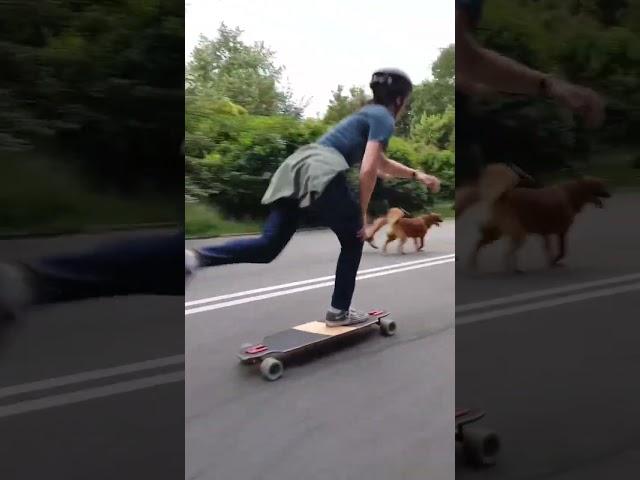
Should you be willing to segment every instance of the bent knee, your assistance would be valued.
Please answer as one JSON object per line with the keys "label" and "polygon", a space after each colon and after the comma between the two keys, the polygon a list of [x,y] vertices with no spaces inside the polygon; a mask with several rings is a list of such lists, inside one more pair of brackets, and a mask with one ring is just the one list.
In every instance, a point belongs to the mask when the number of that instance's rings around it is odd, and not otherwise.
{"label": "bent knee", "polygon": [[276,259],[283,250],[287,243],[276,237],[263,236],[256,253],[258,254],[256,259],[258,263],[270,263]]}

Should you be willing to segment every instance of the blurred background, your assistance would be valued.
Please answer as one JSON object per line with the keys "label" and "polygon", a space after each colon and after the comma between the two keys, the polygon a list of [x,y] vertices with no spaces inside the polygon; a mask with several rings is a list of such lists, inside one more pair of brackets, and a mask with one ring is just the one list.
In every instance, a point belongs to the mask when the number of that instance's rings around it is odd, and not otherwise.
{"label": "blurred background", "polygon": [[585,130],[580,121],[551,102],[532,101],[526,98],[508,97],[477,100],[473,103],[474,112],[483,120],[481,145],[484,157],[493,161],[513,161],[526,171],[542,179],[554,180],[580,174],[600,176],[618,187],[638,187],[640,179],[640,164],[637,131],[640,126],[639,56],[640,52],[640,3],[635,1],[526,1],[486,0],[483,16],[476,33],[477,40],[486,47],[538,70],[558,75],[575,83],[593,88],[602,95],[607,103],[607,118],[604,127],[595,131]]}
{"label": "blurred background", "polygon": [[183,108],[182,76],[177,66],[182,62],[183,16],[179,2],[158,0],[130,2],[3,2],[1,19],[3,72],[0,94],[0,144],[3,170],[0,203],[2,233],[76,231],[94,227],[151,223],[177,223],[179,211],[173,201],[181,188],[175,177],[176,164],[183,135],[175,123]]}
{"label": "blurred background", "polygon": [[[174,478],[183,474],[184,457],[183,422],[183,382],[184,326],[182,292],[177,296],[143,295],[111,296],[110,285],[85,297],[73,282],[90,286],[99,276],[94,267],[111,273],[120,267],[118,254],[106,262],[92,252],[110,252],[111,245],[134,245],[133,258],[167,232],[182,236],[183,225],[184,51],[184,2],[173,0],[95,1],[57,0],[0,1],[0,241],[0,448],[2,455],[0,474],[3,478]],[[21,283],[6,273],[46,260],[69,269],[56,279],[72,285],[52,303],[46,302],[8,317],[6,309]],[[176,278],[181,272],[182,243],[154,258],[158,271],[174,269]],[[126,282],[135,276],[122,270],[118,276]],[[59,283],[51,281],[53,296],[57,296]],[[149,264],[136,269],[143,277]]]}
{"label": "blurred background", "polygon": [[456,405],[486,410],[485,424],[502,434],[503,452],[494,469],[476,470],[458,462],[456,478],[518,478],[579,479],[633,476],[640,463],[636,408],[640,395],[637,382],[628,381],[640,374],[637,313],[639,309],[640,227],[635,219],[640,193],[640,147],[637,132],[640,126],[640,1],[525,1],[487,0],[475,37],[485,47],[539,70],[597,90],[607,103],[605,124],[597,130],[586,130],[580,120],[550,102],[510,96],[474,99],[470,103],[479,131],[476,147],[458,142],[456,172],[474,165],[476,161],[513,163],[534,177],[542,187],[587,175],[602,178],[613,195],[604,201],[604,210],[587,206],[576,218],[567,238],[567,255],[563,268],[548,268],[541,239],[531,236],[517,256],[524,273],[519,276],[505,270],[506,241],[499,241],[482,250],[477,273],[466,267],[486,211],[479,207],[456,219],[456,252],[460,259],[456,267]]}

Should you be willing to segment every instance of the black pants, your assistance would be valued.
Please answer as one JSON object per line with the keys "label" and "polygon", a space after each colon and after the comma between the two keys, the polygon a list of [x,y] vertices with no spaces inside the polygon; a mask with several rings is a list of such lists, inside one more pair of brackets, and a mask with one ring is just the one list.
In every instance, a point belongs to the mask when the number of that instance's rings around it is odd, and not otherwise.
{"label": "black pants", "polygon": [[[362,220],[359,204],[349,187],[345,175],[338,175],[328,185],[323,193],[311,203],[310,209],[324,225],[328,227],[336,234],[341,246],[336,268],[334,289],[331,304],[336,309],[346,310],[350,307],[354,291],[357,272],[361,260],[363,243],[356,235],[362,227]],[[298,206],[298,202],[294,200],[281,200],[275,203],[266,222],[261,236],[254,238],[234,240],[221,245],[211,246],[197,249],[203,266],[212,266],[239,263],[269,263],[277,257],[288,243],[297,229],[303,212]]]}

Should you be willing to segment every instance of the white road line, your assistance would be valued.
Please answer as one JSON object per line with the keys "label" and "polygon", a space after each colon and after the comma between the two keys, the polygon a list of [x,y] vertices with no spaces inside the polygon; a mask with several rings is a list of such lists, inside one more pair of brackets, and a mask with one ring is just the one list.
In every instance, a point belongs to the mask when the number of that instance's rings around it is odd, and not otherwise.
{"label": "white road line", "polygon": [[506,316],[524,312],[547,308],[582,301],[634,291],[640,289],[640,282],[616,287],[602,289],[553,299],[530,303],[518,306],[501,309],[475,314],[471,314],[456,318],[455,323],[458,326]]}
{"label": "white road line", "polygon": [[185,360],[185,355],[176,355],[152,360],[139,362],[120,366],[90,371],[37,381],[0,388],[0,398],[52,388],[99,379],[166,366],[183,364]]}
{"label": "white road line", "polygon": [[[266,287],[212,297],[185,302],[185,306],[189,307],[209,303],[213,303],[222,300],[263,293],[266,292],[305,285],[333,280],[335,275],[327,276]],[[407,266],[435,261],[454,257],[454,254],[425,259],[382,266],[359,271],[358,274],[362,274]]]}
{"label": "white road line", "polygon": [[[118,382],[102,386],[89,388],[61,394],[51,395],[36,399],[0,406],[0,418],[66,405],[143,389],[184,380],[185,376],[184,372],[174,372],[170,373],[148,376],[134,380]],[[75,374],[0,388],[0,398],[8,397],[68,385],[166,366],[182,364],[185,360],[185,355],[178,355]],[[365,279],[453,262],[455,258],[453,254],[432,258],[361,270],[358,279]],[[333,276],[264,288],[257,291],[269,291],[293,285],[300,285],[327,279],[332,281],[276,292],[263,296],[245,298],[192,310],[211,310],[248,302],[314,289],[333,285]],[[253,290],[220,297],[230,298],[253,293]],[[185,315],[191,314],[186,310]]]}
{"label": "white road line", "polygon": [[77,403],[90,400],[139,390],[161,385],[183,381],[185,377],[184,372],[173,372],[123,382],[56,395],[49,396],[34,400],[30,400],[2,406],[0,406],[0,418],[66,405]]}
{"label": "white road line", "polygon": [[[185,316],[229,307],[246,303],[254,302],[285,295],[293,294],[315,289],[333,286],[334,282],[331,281],[285,290],[224,302],[214,304],[185,310]],[[449,258],[438,261],[423,262],[419,264],[391,270],[386,270],[359,276],[356,278],[359,280],[378,277],[402,272],[454,262],[455,260],[454,255]]]}
{"label": "white road line", "polygon": [[596,287],[631,281],[640,279],[640,273],[626,275],[600,280],[573,284],[556,288],[546,289],[525,293],[512,295],[499,298],[456,306],[456,313],[460,313],[492,306],[502,305],[519,301],[532,299],[559,294]]}

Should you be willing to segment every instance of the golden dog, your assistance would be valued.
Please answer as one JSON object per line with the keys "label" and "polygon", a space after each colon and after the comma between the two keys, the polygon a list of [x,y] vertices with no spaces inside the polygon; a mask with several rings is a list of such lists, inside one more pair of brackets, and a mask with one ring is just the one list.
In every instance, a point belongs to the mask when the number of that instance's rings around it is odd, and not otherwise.
{"label": "golden dog", "polygon": [[[516,187],[518,180],[516,176],[507,166],[494,164],[486,168],[479,185],[481,200],[488,204],[490,213],[489,218],[481,227],[481,237],[478,241],[473,252],[470,263],[471,268],[476,269],[479,251],[485,246],[494,242],[503,236],[509,237],[510,244],[506,257],[507,268],[520,273],[517,264],[517,252],[531,233],[543,236],[545,249],[550,266],[556,266],[566,255],[566,236],[579,212],[588,204],[592,204],[599,208],[603,207],[602,198],[607,198],[611,196],[602,180],[594,178],[584,178],[565,182],[557,185],[536,189]],[[550,239],[555,236],[558,240],[558,252],[554,254]]]}
{"label": "golden dog", "polygon": [[435,213],[427,214],[419,217],[407,218],[408,214],[402,209],[393,207],[389,210],[386,217],[382,217],[376,220],[373,225],[374,229],[368,240],[371,246],[377,248],[373,242],[373,237],[377,231],[381,229],[383,225],[389,225],[386,242],[383,247],[383,252],[386,253],[388,244],[397,239],[400,239],[399,249],[399,253],[404,254],[403,246],[409,238],[413,238],[417,251],[424,249],[424,239],[429,229],[434,225],[439,226],[442,221],[441,216]]}

